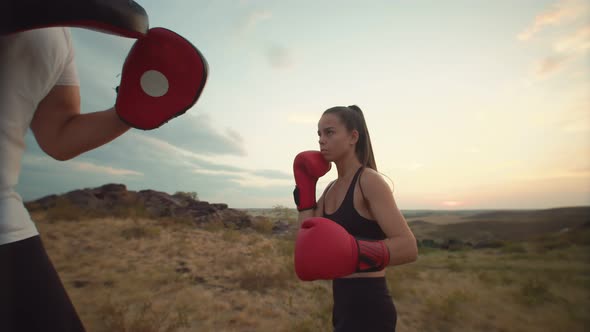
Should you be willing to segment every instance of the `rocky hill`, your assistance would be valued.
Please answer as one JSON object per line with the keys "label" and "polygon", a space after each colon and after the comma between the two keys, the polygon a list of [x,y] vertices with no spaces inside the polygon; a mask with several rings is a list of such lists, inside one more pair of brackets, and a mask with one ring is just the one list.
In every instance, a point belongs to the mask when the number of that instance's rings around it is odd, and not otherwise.
{"label": "rocky hill", "polygon": [[169,217],[186,220],[199,224],[215,221],[221,221],[226,226],[239,229],[252,226],[253,217],[246,212],[230,208],[225,203],[211,203],[194,199],[183,193],[179,193],[172,195],[163,192],[151,190],[132,191],[122,184],[106,184],[100,187],[75,190],[61,195],[51,195],[32,201],[26,202],[26,206],[29,211],[50,210],[65,205],[85,216],[118,216],[123,211],[128,211],[131,207],[143,216],[151,218],[160,218]]}

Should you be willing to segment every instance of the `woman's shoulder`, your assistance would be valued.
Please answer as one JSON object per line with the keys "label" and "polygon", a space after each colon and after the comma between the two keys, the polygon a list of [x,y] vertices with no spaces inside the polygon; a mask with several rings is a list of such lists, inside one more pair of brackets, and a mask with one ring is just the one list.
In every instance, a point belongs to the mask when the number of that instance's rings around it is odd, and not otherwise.
{"label": "woman's shoulder", "polygon": [[362,171],[360,175],[360,180],[364,182],[365,181],[376,181],[383,180],[382,174],[372,168],[366,167],[362,170]]}
{"label": "woman's shoulder", "polygon": [[363,189],[368,188],[366,189],[379,191],[386,188],[388,189],[390,188],[388,184],[385,180],[383,175],[377,171],[373,169],[369,168],[365,168],[362,172],[359,179],[360,184]]}

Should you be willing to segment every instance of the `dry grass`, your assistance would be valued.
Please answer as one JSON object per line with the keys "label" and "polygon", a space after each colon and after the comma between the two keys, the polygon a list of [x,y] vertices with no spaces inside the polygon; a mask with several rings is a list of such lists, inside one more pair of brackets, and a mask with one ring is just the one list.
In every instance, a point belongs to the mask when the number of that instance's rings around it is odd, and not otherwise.
{"label": "dry grass", "polygon": [[[198,229],[186,223],[150,220],[139,217],[76,220],[75,215],[64,220],[43,214],[34,214],[45,245],[88,331],[164,332],[181,331],[331,331],[331,285],[329,281],[301,282],[295,277],[292,264],[293,238],[267,235],[268,226],[261,224],[258,230],[244,232],[210,224],[208,229]],[[551,244],[562,240],[552,237],[529,243],[511,243],[500,249],[453,251],[424,249],[418,261],[409,265],[387,268],[388,283],[398,311],[398,332],[433,331],[585,331],[590,323],[588,312],[590,301],[590,262],[586,240],[565,246]]]}

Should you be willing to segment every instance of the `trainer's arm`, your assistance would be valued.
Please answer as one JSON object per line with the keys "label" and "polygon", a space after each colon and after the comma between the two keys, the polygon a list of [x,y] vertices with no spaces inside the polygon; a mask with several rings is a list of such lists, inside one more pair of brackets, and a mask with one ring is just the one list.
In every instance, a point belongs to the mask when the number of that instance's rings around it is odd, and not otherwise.
{"label": "trainer's arm", "polygon": [[54,87],[39,104],[32,120],[30,127],[40,147],[49,155],[55,159],[62,161],[71,159],[83,153],[103,145],[111,141],[127,131],[130,127],[121,121],[113,108],[106,110],[92,113],[80,114],[80,91],[78,86],[59,85]]}

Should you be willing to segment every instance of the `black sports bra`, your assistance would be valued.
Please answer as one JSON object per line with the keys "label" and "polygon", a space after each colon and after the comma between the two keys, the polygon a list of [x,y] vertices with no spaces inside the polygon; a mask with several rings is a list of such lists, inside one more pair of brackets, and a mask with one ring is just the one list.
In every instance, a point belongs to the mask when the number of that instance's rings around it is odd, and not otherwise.
{"label": "black sports bra", "polygon": [[325,203],[327,192],[332,184],[326,189],[326,194],[324,195],[323,216],[336,222],[346,229],[348,233],[356,237],[360,238],[376,240],[382,240],[387,237],[375,220],[371,220],[361,216],[354,207],[354,191],[356,183],[364,167],[361,167],[355,174],[353,178],[343,201],[339,208],[333,214],[327,214],[325,211]]}

